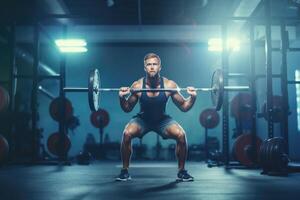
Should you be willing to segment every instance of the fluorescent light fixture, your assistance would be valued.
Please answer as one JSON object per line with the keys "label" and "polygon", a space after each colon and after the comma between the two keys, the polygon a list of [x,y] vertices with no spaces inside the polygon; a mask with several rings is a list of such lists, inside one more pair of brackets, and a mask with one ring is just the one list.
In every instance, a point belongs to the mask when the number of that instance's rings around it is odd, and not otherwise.
{"label": "fluorescent light fixture", "polygon": [[75,47],[69,46],[71,47],[59,47],[59,50],[64,53],[80,53],[87,52],[87,48],[85,47],[80,47],[76,46],[78,47],[73,46]]}
{"label": "fluorescent light fixture", "polygon": [[[223,51],[223,42],[221,38],[212,38],[208,40],[208,50],[211,51],[215,51],[219,52]],[[229,51],[239,51],[240,49],[240,40],[239,40],[235,38],[229,38],[228,40],[227,38],[226,46]]]}
{"label": "fluorescent light fixture", "polygon": [[79,47],[85,46],[87,45],[86,41],[82,39],[59,39],[55,40],[55,42],[56,46],[61,47],[66,47],[77,46],[75,47],[81,46]]}
{"label": "fluorescent light fixture", "polygon": [[65,53],[80,53],[87,52],[87,48],[86,47],[87,44],[85,40],[81,39],[58,39],[54,41],[56,42],[55,43],[58,48],[59,48],[60,52]]}

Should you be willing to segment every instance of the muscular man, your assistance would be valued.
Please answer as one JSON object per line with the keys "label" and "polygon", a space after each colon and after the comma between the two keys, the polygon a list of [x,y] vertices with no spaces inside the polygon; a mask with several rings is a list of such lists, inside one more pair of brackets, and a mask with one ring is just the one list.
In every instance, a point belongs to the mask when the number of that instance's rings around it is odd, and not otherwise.
{"label": "muscular man", "polygon": [[166,105],[169,97],[171,97],[176,106],[182,111],[186,112],[191,109],[196,99],[196,91],[194,87],[188,87],[187,93],[191,96],[187,99],[182,96],[179,91],[173,92],[138,92],[130,93],[131,89],[151,88],[169,88],[176,89],[178,88],[177,84],[173,81],[160,76],[161,66],[161,61],[158,55],[149,52],[144,59],[144,69],[146,73],[146,76],[134,82],[131,87],[121,87],[119,92],[120,104],[122,108],[125,112],[130,112],[139,100],[140,106],[140,112],[130,120],[130,121],[126,126],[123,132],[121,147],[121,155],[123,163],[123,167],[120,174],[116,179],[119,181],[126,181],[131,179],[128,171],[130,159],[132,151],[131,140],[136,137],[142,138],[148,131],[153,131],[159,134],[164,139],[175,139],[177,143],[176,148],[176,153],[178,160],[178,168],[177,181],[193,181],[193,177],[185,170],[185,163],[187,152],[187,145],[186,134],[182,127],[165,112]]}

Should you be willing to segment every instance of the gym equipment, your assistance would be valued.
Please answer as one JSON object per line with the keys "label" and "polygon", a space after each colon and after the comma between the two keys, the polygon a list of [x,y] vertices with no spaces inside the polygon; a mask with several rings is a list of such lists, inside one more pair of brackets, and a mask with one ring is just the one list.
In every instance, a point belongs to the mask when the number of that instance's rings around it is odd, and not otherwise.
{"label": "gym equipment", "polygon": [[199,120],[200,124],[205,128],[205,137],[204,141],[205,153],[205,158],[206,162],[208,162],[209,156],[208,140],[208,129],[211,129],[216,127],[219,123],[220,118],[218,112],[213,108],[208,108],[204,110],[203,110],[200,115]]}
{"label": "gym equipment", "polygon": [[[92,69],[89,74],[88,88],[65,87],[64,90],[66,92],[88,92],[88,100],[91,111],[97,111],[100,107],[101,102],[100,99],[100,92],[119,92],[120,88],[102,88],[100,80],[100,73],[98,69]],[[211,92],[211,96],[213,104],[218,112],[221,108],[223,103],[223,99],[224,91],[234,91],[249,90],[249,86],[224,86],[223,79],[223,72],[220,68],[214,71],[212,78],[211,87],[209,88],[195,88],[196,92],[197,91]],[[159,92],[163,91],[166,92],[170,92],[187,91],[187,88],[152,88],[154,89],[148,88],[143,88],[141,89],[131,89],[131,93],[144,92]]]}
{"label": "gym equipment", "polygon": [[71,101],[66,98],[56,97],[58,98],[53,99],[50,104],[49,109],[50,116],[56,121],[61,121],[63,119],[61,110],[60,109],[60,104],[63,104],[65,108],[65,121],[68,121],[73,115],[73,109]]}
{"label": "gym equipment", "polygon": [[281,137],[273,137],[275,138],[271,138],[264,141],[259,151],[259,162],[263,170],[262,174],[275,175],[287,175],[288,171],[288,167],[289,159],[284,149],[284,139]]}
{"label": "gym equipment", "polygon": [[[260,147],[262,143],[262,140],[258,137],[256,135],[254,143],[256,144],[255,151],[253,151],[253,144],[254,144],[252,140],[253,139],[253,135],[248,133],[249,134],[243,134],[238,137],[235,141],[233,145],[233,155],[242,165],[250,167],[254,165],[256,163],[256,159],[258,154],[260,150]],[[253,155],[253,153],[256,153],[256,155]]]}
{"label": "gym equipment", "polygon": [[90,116],[90,120],[93,126],[97,128],[102,128],[106,127],[109,123],[110,122],[110,118],[108,112],[106,110],[102,109],[98,109],[98,111],[96,111],[92,112]]}
{"label": "gym equipment", "polygon": [[[283,104],[283,100],[282,96],[276,95],[274,95],[272,99],[273,105],[273,122],[278,123],[282,121],[284,115],[282,106]],[[268,121],[268,115],[266,102],[265,102],[262,107],[262,112],[264,119]]]}
{"label": "gym equipment", "polygon": [[[50,153],[57,156],[64,155],[70,150],[71,146],[71,142],[69,136],[64,134],[62,140],[60,140],[61,135],[60,134],[59,132],[55,132],[50,135],[47,141],[47,146]],[[64,144],[62,144],[62,148],[59,147],[61,146],[60,141],[64,141]],[[60,150],[61,149],[61,153]]]}
{"label": "gym equipment", "polygon": [[205,128],[210,129],[215,128],[219,123],[220,119],[219,115],[216,111],[216,110],[212,108],[208,108],[204,110],[203,110],[200,115],[199,120],[200,124]]}
{"label": "gym equipment", "polygon": [[235,95],[230,104],[231,116],[237,119],[244,121],[251,120],[251,109],[253,109],[252,97],[250,93],[246,93],[242,92],[244,93],[239,93],[236,95]]}

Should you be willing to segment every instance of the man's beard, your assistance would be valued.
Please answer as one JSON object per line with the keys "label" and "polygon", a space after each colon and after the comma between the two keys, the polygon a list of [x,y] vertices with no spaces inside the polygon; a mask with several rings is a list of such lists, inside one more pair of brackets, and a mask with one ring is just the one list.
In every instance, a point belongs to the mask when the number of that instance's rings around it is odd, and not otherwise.
{"label": "man's beard", "polygon": [[154,79],[159,77],[158,73],[156,73],[150,72],[148,76],[150,77],[148,78],[153,78]]}
{"label": "man's beard", "polygon": [[156,87],[158,85],[158,81],[160,76],[159,73],[154,74],[150,73],[147,74],[148,82],[150,85],[150,87]]}

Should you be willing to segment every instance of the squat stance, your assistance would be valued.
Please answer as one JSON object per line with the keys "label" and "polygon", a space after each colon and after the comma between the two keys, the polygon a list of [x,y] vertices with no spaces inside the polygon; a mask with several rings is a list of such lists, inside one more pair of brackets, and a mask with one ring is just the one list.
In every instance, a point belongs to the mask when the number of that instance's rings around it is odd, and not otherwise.
{"label": "squat stance", "polygon": [[[178,160],[178,169],[177,180],[182,181],[193,181],[193,177],[186,172],[185,167],[185,163],[187,152],[187,144],[185,131],[183,129],[172,117],[166,114],[165,110],[168,99],[170,96],[175,104],[181,111],[186,112],[191,109],[196,99],[196,90],[192,87],[187,87],[187,93],[191,96],[186,99],[178,92],[142,92],[130,93],[130,87],[121,87],[119,94],[121,108],[126,112],[130,112],[139,100],[140,106],[140,112],[131,119],[124,129],[121,145],[121,155],[123,163],[123,167],[120,174],[116,179],[119,181],[126,181],[131,179],[128,170],[132,149],[131,140],[136,137],[142,138],[148,131],[153,131],[159,134],[164,139],[175,139],[177,143],[176,148],[176,153]],[[146,73],[146,76],[134,82],[131,87],[133,89],[150,88],[178,88],[177,84],[173,81],[160,76],[161,66],[161,61],[158,55],[149,52],[144,59],[144,69]]]}

